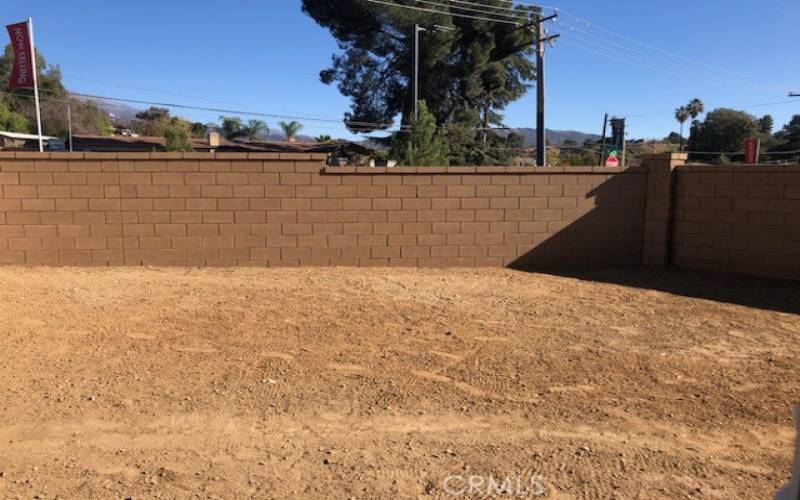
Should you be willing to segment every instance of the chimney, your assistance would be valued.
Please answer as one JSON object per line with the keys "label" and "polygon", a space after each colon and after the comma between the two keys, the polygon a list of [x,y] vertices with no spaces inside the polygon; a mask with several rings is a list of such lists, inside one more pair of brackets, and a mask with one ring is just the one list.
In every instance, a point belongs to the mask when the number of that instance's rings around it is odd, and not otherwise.
{"label": "chimney", "polygon": [[209,132],[208,135],[208,139],[209,147],[214,148],[216,148],[220,146],[220,136],[218,132]]}

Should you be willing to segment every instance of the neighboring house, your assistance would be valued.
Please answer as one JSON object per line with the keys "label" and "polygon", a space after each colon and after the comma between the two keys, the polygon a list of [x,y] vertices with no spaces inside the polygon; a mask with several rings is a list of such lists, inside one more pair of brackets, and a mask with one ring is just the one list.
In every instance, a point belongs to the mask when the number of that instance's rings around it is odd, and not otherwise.
{"label": "neighboring house", "polygon": [[[38,151],[39,147],[38,141],[39,135],[13,132],[0,131],[0,150],[5,151]],[[60,138],[48,136],[42,136],[42,140],[44,141],[45,149],[50,150],[64,150],[64,141]]]}
{"label": "neighboring house", "polygon": [[323,153],[328,155],[328,163],[332,165],[348,165],[369,166],[371,158],[375,156],[376,150],[354,142],[344,141],[334,141],[322,143],[278,141],[242,141],[239,143],[254,147],[265,152],[290,152],[313,153]]}
{"label": "neighboring house", "polygon": [[[166,141],[165,137],[153,136],[117,135],[109,136],[84,135],[73,135],[73,150],[77,152],[157,152],[165,150]],[[225,140],[214,134],[210,134],[209,138],[191,138],[191,145],[194,151],[199,152],[258,152],[262,150],[243,144]]]}
{"label": "neighboring house", "polygon": [[[211,133],[207,139],[191,138],[192,149],[197,152],[266,152],[289,153],[323,153],[328,155],[328,163],[334,165],[369,165],[371,157],[375,155],[375,150],[353,142],[341,141],[326,143],[311,143],[280,141],[231,141],[221,138],[215,133]],[[76,135],[73,138],[73,150],[80,152],[156,152],[165,150],[166,141],[164,137],[119,135],[108,136]]]}

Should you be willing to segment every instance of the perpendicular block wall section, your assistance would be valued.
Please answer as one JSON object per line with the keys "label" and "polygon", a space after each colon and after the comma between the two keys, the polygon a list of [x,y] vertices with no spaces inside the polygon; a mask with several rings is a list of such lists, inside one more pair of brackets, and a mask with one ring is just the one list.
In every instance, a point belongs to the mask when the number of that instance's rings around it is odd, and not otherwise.
{"label": "perpendicular block wall section", "polygon": [[643,161],[647,168],[646,181],[646,201],[643,243],[643,265],[659,267],[671,264],[672,248],[672,238],[673,208],[675,196],[675,169],[685,163],[687,154],[672,154],[656,154],[644,156]]}
{"label": "perpendicular block wall section", "polygon": [[793,165],[727,166],[686,165],[677,169],[673,233],[674,264],[682,267],[723,272],[735,272],[784,279],[800,279],[800,166]]}
{"label": "perpendicular block wall section", "polygon": [[590,167],[542,168],[490,167],[426,167],[378,168],[326,167],[323,157],[306,154],[92,153],[0,153],[0,264],[94,265],[273,266],[330,265],[373,266],[509,266],[527,268],[555,266],[636,266],[642,262],[646,170]]}

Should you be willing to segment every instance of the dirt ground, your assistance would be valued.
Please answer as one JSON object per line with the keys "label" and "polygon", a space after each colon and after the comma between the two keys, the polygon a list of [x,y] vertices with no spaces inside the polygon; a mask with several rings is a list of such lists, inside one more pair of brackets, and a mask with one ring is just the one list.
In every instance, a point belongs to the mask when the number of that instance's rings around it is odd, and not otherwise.
{"label": "dirt ground", "polygon": [[444,498],[458,494],[486,495],[490,479],[517,478],[499,496],[542,494],[546,498],[767,498],[789,477],[794,436],[791,406],[800,399],[800,285],[652,271],[612,271],[576,278],[502,270],[286,269],[0,269],[0,498]]}

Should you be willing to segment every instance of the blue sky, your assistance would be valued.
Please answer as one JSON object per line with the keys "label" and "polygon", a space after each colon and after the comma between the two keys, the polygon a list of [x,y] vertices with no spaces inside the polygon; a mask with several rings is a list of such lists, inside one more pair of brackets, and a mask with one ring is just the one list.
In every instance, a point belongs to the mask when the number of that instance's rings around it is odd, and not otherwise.
{"label": "blue sky", "polygon": [[[80,0],[64,1],[11,0],[3,3],[2,19],[6,25],[33,16],[37,45],[50,63],[60,64],[69,90],[100,95],[336,119],[340,119],[350,103],[333,87],[320,83],[317,77],[338,47],[330,35],[302,13],[299,0],[233,1],[157,1],[117,2]],[[563,42],[549,50],[547,70],[548,128],[599,132],[604,112],[629,117],[629,137],[662,137],[678,127],[672,116],[675,108],[695,97],[705,100],[708,109],[725,106],[742,109],[759,116],[770,112],[779,126],[800,110],[800,98],[790,101],[785,92],[800,89],[800,53],[797,47],[797,31],[800,27],[800,4],[795,0],[766,0],[755,4],[741,0],[608,1],[574,0],[548,0],[547,4],[563,9],[561,19],[567,26],[553,25],[551,31],[563,33]],[[509,126],[533,126],[535,122],[534,90],[507,108],[506,121]],[[343,126],[336,123],[305,121],[304,134],[349,137]],[[176,113],[196,121],[215,121],[220,113],[180,110]],[[751,105],[789,100],[789,103],[767,106]],[[593,26],[600,26],[628,38],[617,37]],[[272,129],[277,128],[277,119],[267,119]]]}

